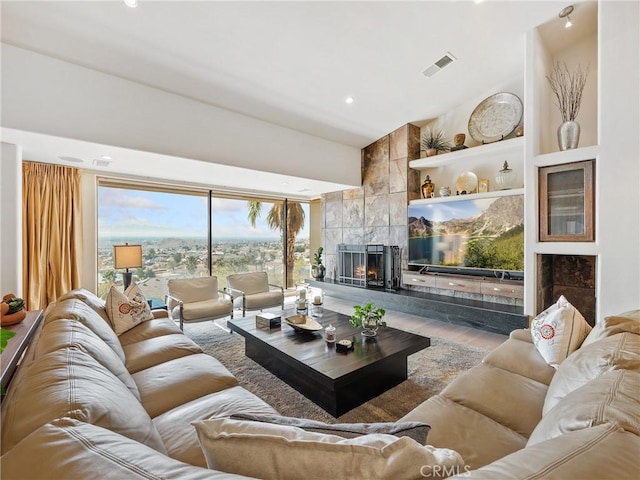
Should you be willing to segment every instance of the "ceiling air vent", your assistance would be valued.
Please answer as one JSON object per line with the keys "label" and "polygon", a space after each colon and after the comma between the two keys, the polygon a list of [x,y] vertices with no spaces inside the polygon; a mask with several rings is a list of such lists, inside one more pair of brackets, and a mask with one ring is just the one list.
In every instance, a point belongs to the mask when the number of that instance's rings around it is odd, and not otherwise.
{"label": "ceiling air vent", "polygon": [[426,77],[430,78],[442,69],[456,60],[456,58],[448,51],[444,56],[425,69],[422,73]]}
{"label": "ceiling air vent", "polygon": [[112,162],[110,160],[100,159],[94,159],[93,161],[93,165],[99,167],[109,167]]}

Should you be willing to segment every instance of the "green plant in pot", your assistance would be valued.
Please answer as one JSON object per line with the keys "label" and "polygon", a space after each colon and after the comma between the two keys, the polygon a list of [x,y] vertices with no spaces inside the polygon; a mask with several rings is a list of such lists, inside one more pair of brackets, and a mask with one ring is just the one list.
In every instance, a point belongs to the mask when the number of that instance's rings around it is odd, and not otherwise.
{"label": "green plant in pot", "polygon": [[314,261],[312,265],[312,274],[315,279],[323,279],[325,275],[325,267],[322,263],[323,246],[319,247],[314,255]]}
{"label": "green plant in pot", "polygon": [[362,334],[363,336],[372,337],[377,335],[377,331],[380,326],[385,327],[387,326],[384,316],[386,313],[386,309],[379,307],[375,307],[374,302],[369,302],[363,305],[358,305],[354,306],[354,312],[350,319],[350,324],[355,327],[362,326],[363,329]]}
{"label": "green plant in pot", "polygon": [[432,156],[437,154],[440,152],[448,152],[451,148],[451,144],[444,136],[444,132],[441,130],[433,130],[428,127],[422,137],[421,143],[423,148],[426,152],[427,156]]}

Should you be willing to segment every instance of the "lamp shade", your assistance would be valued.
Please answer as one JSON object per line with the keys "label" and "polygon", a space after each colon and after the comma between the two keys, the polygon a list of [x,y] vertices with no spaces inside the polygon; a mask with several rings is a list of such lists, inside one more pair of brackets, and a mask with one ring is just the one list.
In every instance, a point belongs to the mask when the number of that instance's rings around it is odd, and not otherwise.
{"label": "lamp shade", "polygon": [[142,267],[142,245],[132,245],[126,244],[124,245],[114,245],[114,266],[116,269],[127,268],[137,268]]}

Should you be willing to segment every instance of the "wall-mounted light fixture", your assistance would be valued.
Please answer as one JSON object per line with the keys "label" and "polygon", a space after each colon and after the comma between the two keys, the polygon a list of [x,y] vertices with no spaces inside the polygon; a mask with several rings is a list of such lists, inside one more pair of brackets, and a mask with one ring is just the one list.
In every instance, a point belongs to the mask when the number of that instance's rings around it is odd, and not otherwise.
{"label": "wall-mounted light fixture", "polygon": [[128,7],[135,8],[138,6],[138,0],[123,0],[124,2]]}
{"label": "wall-mounted light fixture", "polygon": [[126,244],[124,245],[114,245],[114,267],[117,269],[127,269],[123,274],[124,291],[126,290],[130,284],[132,279],[132,272],[129,272],[129,268],[138,268],[142,267],[142,245],[132,245]]}
{"label": "wall-mounted light fixture", "polygon": [[570,18],[570,14],[574,12],[574,7],[573,5],[569,5],[560,11],[559,16],[559,18],[566,18],[565,27],[566,28],[570,28],[573,24]]}

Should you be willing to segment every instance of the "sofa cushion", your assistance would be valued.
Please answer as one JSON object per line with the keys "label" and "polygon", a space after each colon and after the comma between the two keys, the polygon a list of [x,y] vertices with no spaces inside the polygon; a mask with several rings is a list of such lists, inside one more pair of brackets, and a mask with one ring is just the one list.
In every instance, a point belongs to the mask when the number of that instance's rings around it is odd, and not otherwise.
{"label": "sofa cushion", "polygon": [[71,299],[63,301],[58,301],[48,307],[45,313],[43,324],[62,319],[62,320],[71,319],[79,321],[91,330],[113,350],[124,364],[125,362],[125,356],[117,336],[114,331],[106,321],[94,310],[82,301],[77,299]]}
{"label": "sofa cushion", "polygon": [[83,288],[75,289],[63,295],[56,300],[60,302],[71,299],[77,299],[81,301],[91,308],[97,313],[113,328],[113,326],[107,314],[106,309],[105,301],[89,290]]}
{"label": "sofa cushion", "polygon": [[179,327],[174,321],[167,318],[155,318],[155,319],[143,322],[132,329],[120,335],[118,339],[123,347],[132,343],[140,342],[140,341],[165,335],[176,334],[181,334],[182,332]]}
{"label": "sofa cushion", "polygon": [[605,317],[604,320],[596,324],[583,343],[583,347],[604,338],[620,333],[629,332],[640,336],[640,310],[634,310],[619,314]]}
{"label": "sofa cushion", "polygon": [[591,328],[578,310],[569,303],[564,296],[560,296],[557,302],[535,317],[531,324],[531,331],[533,342],[542,356],[548,364],[557,368],[569,355],[579,347],[589,333]]}
{"label": "sofa cushion", "polygon": [[3,411],[3,421],[10,428],[3,428],[2,435],[3,448],[10,449],[25,437],[41,426],[55,419],[66,416],[103,427],[145,444],[161,452],[166,453],[163,443],[149,416],[140,403],[126,387],[110,372],[89,355],[78,348],[73,347],[57,350],[42,356],[29,365],[26,373],[17,389],[10,389],[8,401],[10,402]]}
{"label": "sofa cushion", "polygon": [[153,319],[150,307],[144,295],[137,284],[132,284],[125,293],[120,292],[115,286],[111,286],[106,301],[106,310],[109,317],[114,328],[115,333],[119,335],[131,329],[142,322]]}
{"label": "sofa cushion", "polygon": [[598,341],[585,346],[572,354],[559,368],[549,386],[543,408],[543,415],[545,415],[566,395],[606,372],[618,369],[627,369],[640,371],[640,336],[630,333],[621,333]]}
{"label": "sofa cushion", "polygon": [[133,377],[139,389],[143,405],[151,417],[155,417],[171,409],[205,395],[216,392],[237,385],[237,380],[217,359],[205,354],[193,354],[188,356],[171,360],[135,373]]}
{"label": "sofa cushion", "polygon": [[67,320],[61,319],[44,326],[39,339],[35,346],[36,358],[62,348],[74,347],[84,351],[112,373],[127,387],[140,402],[140,395],[136,385],[127,369],[115,352],[92,331],[83,324],[75,320]]}
{"label": "sofa cushion", "polygon": [[170,360],[197,353],[202,353],[202,349],[193,341],[183,334],[170,334],[152,338],[122,346],[126,357],[126,367],[130,373],[134,373]]}
{"label": "sofa cushion", "polygon": [[[407,437],[399,438],[391,435],[373,434],[347,439],[338,436],[307,432],[299,428],[265,423],[239,421],[227,419],[217,419],[193,422],[209,468],[270,480],[285,480],[341,478],[359,479],[386,478],[398,480],[418,478],[421,469],[430,473],[437,471],[436,467],[451,469],[464,466],[462,458],[453,450],[424,446]],[[433,478],[442,478],[439,474]]]}
{"label": "sofa cushion", "polygon": [[435,395],[398,420],[399,422],[416,421],[427,423],[431,426],[427,442],[435,447],[455,449],[463,458],[467,467],[478,468],[488,464],[525,446],[527,438],[489,418],[471,409],[458,404],[440,395]]}
{"label": "sofa cushion", "polygon": [[268,423],[272,423],[278,425],[293,426],[305,430],[305,431],[339,436],[343,438],[353,438],[364,435],[373,434],[384,434],[393,435],[398,437],[407,436],[422,445],[426,444],[427,437],[430,426],[422,422],[352,423],[341,423],[331,424],[302,418],[273,415],[235,414],[230,419]]}
{"label": "sofa cushion", "polygon": [[526,437],[530,435],[542,416],[542,408],[548,387],[544,383],[486,364],[480,364],[460,375],[439,394],[480,413]]}
{"label": "sofa cushion", "polygon": [[559,437],[539,443],[518,451],[478,470],[463,473],[451,478],[458,480],[509,480],[518,479],[539,480],[596,479],[636,480],[640,469],[637,452],[640,452],[640,437],[624,431],[616,424],[606,424],[568,433]]}
{"label": "sofa cushion", "polygon": [[240,479],[245,477],[233,476],[182,463],[128,438],[100,427],[68,418],[62,418],[46,424],[28,436],[1,458],[0,463],[3,478],[12,479],[88,479],[93,478],[118,480],[127,479],[178,479],[191,480]]}
{"label": "sofa cushion", "polygon": [[637,395],[640,391],[640,372],[625,370],[614,370],[606,373],[570,393],[556,404],[542,419],[533,432],[527,444],[529,446],[564,434],[571,431],[578,430],[606,423],[617,423],[625,430],[640,436],[640,400]]}
{"label": "sofa cushion", "polygon": [[154,418],[153,421],[166,447],[169,456],[189,464],[206,467],[206,462],[196,434],[195,428],[190,423],[194,421],[213,418],[228,417],[234,414],[244,413],[249,414],[277,415],[276,411],[269,405],[261,399],[240,386],[235,386],[218,392],[203,396],[174,408]]}
{"label": "sofa cushion", "polygon": [[483,359],[483,363],[494,366],[513,373],[527,377],[541,383],[548,385],[556,371],[553,367],[549,366],[532,343],[530,333],[526,332],[529,341],[525,341],[511,337],[492,351]]}

